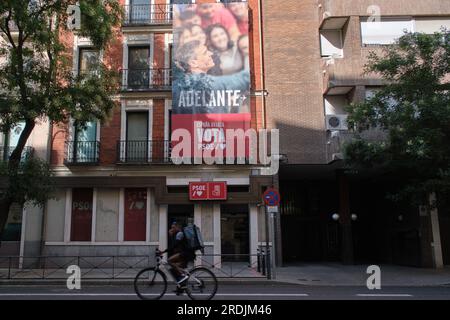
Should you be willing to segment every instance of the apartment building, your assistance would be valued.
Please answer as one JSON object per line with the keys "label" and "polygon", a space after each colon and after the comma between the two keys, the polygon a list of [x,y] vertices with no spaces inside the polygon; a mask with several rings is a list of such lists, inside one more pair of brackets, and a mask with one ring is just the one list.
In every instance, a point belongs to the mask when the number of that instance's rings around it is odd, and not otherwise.
{"label": "apartment building", "polygon": [[[432,33],[443,27],[450,28],[450,1],[413,1],[319,0],[287,1],[266,0],[264,4],[264,44],[266,88],[268,92],[266,120],[268,128],[278,128],[280,132],[282,163],[279,176],[279,186],[282,198],[279,245],[278,262],[313,261],[342,261],[346,263],[392,263],[419,266],[437,266],[450,263],[449,214],[443,207],[440,211],[440,234],[430,226],[430,218],[415,208],[405,206],[394,206],[386,200],[384,195],[396,182],[394,177],[379,177],[345,171],[342,162],[342,144],[353,136],[347,127],[344,107],[351,102],[360,101],[382,85],[379,78],[362,73],[370,51],[380,52],[381,47],[392,43],[406,31]],[[374,21],[378,22],[376,29],[369,24]]]}
{"label": "apartment building", "polygon": [[[119,71],[120,90],[115,99],[116,107],[106,122],[95,121],[83,124],[51,124],[50,129],[49,159],[54,176],[56,192],[43,209],[31,208],[26,222],[22,222],[23,248],[21,253],[27,256],[148,256],[157,248],[166,249],[168,231],[171,221],[185,223],[191,220],[201,228],[206,248],[205,253],[210,261],[220,267],[223,255],[255,263],[257,248],[265,239],[264,211],[259,205],[265,188],[272,184],[272,177],[260,174],[261,166],[247,161],[230,164],[174,164],[171,158],[171,135],[175,127],[184,126],[173,108],[174,58],[178,50],[173,38],[185,36],[178,25],[182,12],[190,10],[182,19],[190,19],[189,28],[200,23],[195,20],[199,18],[198,7],[222,12],[223,16],[209,16],[210,23],[226,25],[229,35],[228,48],[241,63],[230,65],[234,70],[222,69],[225,79],[232,79],[234,73],[248,72],[249,97],[246,103],[247,109],[225,117],[233,123],[245,119],[244,129],[263,129],[263,100],[261,20],[261,2],[257,0],[244,1],[239,13],[234,13],[231,8],[236,1],[214,1],[122,0],[125,16],[117,36],[106,50],[98,51],[88,39],[78,36],[76,31],[64,34],[63,38],[73,58],[74,73],[92,73],[98,61],[102,61],[112,69]],[[211,189],[211,197],[203,198],[200,190],[195,201],[190,194],[190,185],[197,183]],[[247,36],[249,40],[247,48],[241,46]],[[202,21],[203,33],[207,25],[205,17]],[[249,51],[246,63],[245,50]]]}

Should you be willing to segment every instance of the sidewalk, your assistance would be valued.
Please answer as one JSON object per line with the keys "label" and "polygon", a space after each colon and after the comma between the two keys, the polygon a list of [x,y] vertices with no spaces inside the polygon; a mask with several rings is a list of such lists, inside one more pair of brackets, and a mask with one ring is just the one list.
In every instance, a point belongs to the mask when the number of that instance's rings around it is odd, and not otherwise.
{"label": "sidewalk", "polygon": [[[366,286],[366,281],[370,275],[366,273],[368,265],[356,265],[348,266],[337,263],[319,264],[305,264],[288,265],[288,266],[276,269],[276,282],[282,282],[296,284],[320,286]],[[379,265],[381,269],[381,286],[429,286],[450,285],[450,266],[440,270],[398,266],[392,265]]]}

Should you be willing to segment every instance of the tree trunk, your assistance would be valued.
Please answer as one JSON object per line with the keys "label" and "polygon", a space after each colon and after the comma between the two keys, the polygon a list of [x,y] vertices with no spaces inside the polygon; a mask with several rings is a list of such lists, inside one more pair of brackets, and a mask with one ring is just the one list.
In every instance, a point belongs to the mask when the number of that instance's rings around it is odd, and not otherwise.
{"label": "tree trunk", "polygon": [[11,206],[13,202],[11,199],[5,198],[1,200],[0,201],[0,244],[1,242],[4,230],[9,214],[10,206]]}

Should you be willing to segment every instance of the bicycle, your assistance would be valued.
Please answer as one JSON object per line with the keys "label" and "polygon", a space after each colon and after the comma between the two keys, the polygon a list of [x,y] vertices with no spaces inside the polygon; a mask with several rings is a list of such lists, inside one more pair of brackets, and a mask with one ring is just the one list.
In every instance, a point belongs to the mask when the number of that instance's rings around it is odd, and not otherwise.
{"label": "bicycle", "polygon": [[[166,274],[168,270],[167,266],[171,267],[170,263],[162,259],[162,253],[157,249],[155,253],[156,261],[156,266],[142,269],[136,276],[134,280],[134,289],[139,298],[145,300],[157,300],[163,297],[167,290],[168,282]],[[217,278],[213,272],[207,268],[203,267],[195,267],[185,273],[189,277],[184,281],[185,285],[181,286],[177,282],[176,278],[169,272],[170,275],[176,285],[176,291],[177,295],[181,295],[185,292],[191,300],[209,300],[213,298],[217,292],[218,284]]]}

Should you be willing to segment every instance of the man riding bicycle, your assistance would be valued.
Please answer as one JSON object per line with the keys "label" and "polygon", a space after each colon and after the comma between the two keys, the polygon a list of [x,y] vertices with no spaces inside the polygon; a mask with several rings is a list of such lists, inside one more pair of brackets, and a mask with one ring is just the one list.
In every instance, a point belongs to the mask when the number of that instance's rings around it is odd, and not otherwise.
{"label": "man riding bicycle", "polygon": [[175,277],[179,286],[182,287],[184,283],[188,278],[184,271],[187,266],[188,262],[195,260],[195,252],[188,247],[185,235],[184,235],[182,227],[176,222],[173,222],[169,231],[169,245],[167,249],[159,252],[162,254],[167,252],[169,257],[168,258],[168,262],[172,267],[171,272]]}

